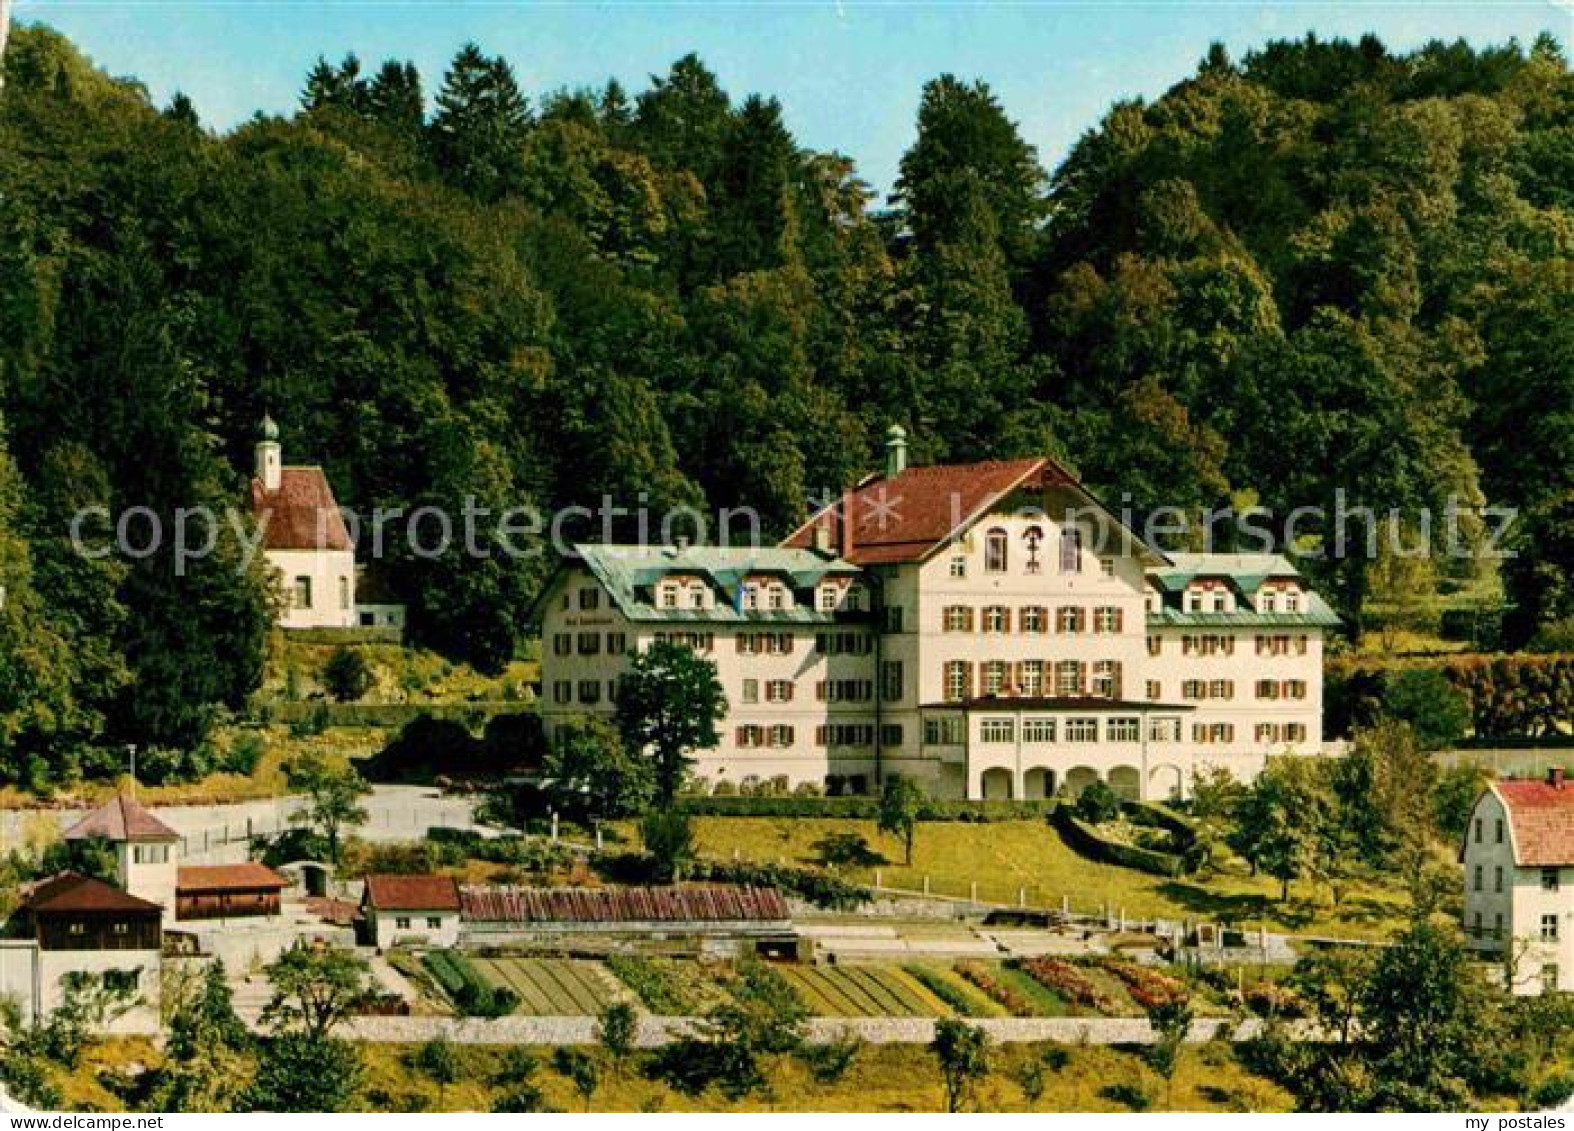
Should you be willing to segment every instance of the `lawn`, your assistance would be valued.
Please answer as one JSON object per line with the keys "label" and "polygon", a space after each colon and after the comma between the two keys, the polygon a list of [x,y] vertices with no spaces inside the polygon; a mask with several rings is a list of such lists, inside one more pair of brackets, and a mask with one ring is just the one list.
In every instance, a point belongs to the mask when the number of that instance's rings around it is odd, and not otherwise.
{"label": "lawn", "polygon": [[1279,902],[1277,880],[1237,874],[1171,879],[1090,860],[1070,850],[1046,821],[1032,820],[983,823],[925,822],[918,827],[912,866],[904,865],[899,841],[878,832],[873,821],[824,818],[700,817],[694,823],[699,852],[715,858],[823,866],[822,846],[837,837],[862,836],[881,864],[838,867],[837,873],[855,882],[871,883],[877,871],[884,885],[921,891],[926,877],[934,894],[965,897],[976,882],[979,899],[1014,904],[1022,891],[1030,906],[1058,908],[1067,896],[1073,911],[1096,914],[1106,906],[1131,918],[1201,919],[1252,925],[1262,923],[1274,930],[1364,938],[1386,938],[1402,921],[1404,895],[1396,889],[1356,884],[1337,909],[1326,889],[1297,884],[1289,901]]}
{"label": "lawn", "polygon": [[627,1000],[633,995],[624,992],[620,984],[599,963],[569,959],[510,957],[487,958],[470,956],[469,963],[481,977],[491,985],[509,987],[519,996],[518,1014],[548,1016],[596,1016],[612,1001]]}

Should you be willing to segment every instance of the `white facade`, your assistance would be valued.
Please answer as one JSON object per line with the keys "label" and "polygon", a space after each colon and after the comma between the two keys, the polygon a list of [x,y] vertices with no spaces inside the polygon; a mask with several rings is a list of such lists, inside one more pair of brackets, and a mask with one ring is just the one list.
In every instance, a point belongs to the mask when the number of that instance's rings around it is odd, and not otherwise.
{"label": "white facade", "polygon": [[353,551],[267,549],[264,556],[276,573],[284,601],[278,617],[278,626],[288,629],[327,627],[350,627],[358,623],[354,592],[355,561]]}
{"label": "white facade", "polygon": [[[1524,821],[1517,831],[1511,806],[1527,804],[1518,794],[1534,794],[1539,783],[1504,782],[1494,784],[1477,799],[1467,829],[1462,854],[1465,899],[1463,924],[1470,947],[1500,963],[1507,983],[1515,994],[1534,994],[1545,990],[1574,991],[1574,855],[1548,854],[1529,843]],[[1566,826],[1574,829],[1574,786],[1566,786],[1558,785],[1568,791]],[[1530,805],[1539,805],[1539,798],[1529,797]]]}
{"label": "white facade", "polygon": [[115,844],[118,886],[131,895],[160,905],[165,925],[175,923],[178,865],[178,838],[120,841]]}
{"label": "white facade", "polygon": [[[542,714],[549,732],[575,714],[610,714],[626,655],[664,637],[684,642],[715,663],[729,705],[717,748],[700,754],[695,773],[710,785],[781,779],[864,793],[893,773],[917,779],[941,797],[1043,798],[1102,779],[1127,796],[1163,799],[1186,790],[1196,768],[1215,763],[1249,779],[1272,753],[1321,751],[1322,633],[1337,620],[1282,557],[1189,556],[1164,559],[1088,504],[1087,495],[1060,475],[995,493],[948,537],[919,552],[861,549],[871,561],[859,566],[860,545],[777,548],[578,547],[579,560],[562,569],[542,599]],[[1187,610],[1193,588],[1209,592],[1208,608]],[[912,492],[923,485],[910,474],[892,485]],[[1216,592],[1228,595],[1228,607],[1212,608]]]}
{"label": "white facade", "polygon": [[265,416],[254,456],[254,476],[251,486],[252,509],[260,526],[263,555],[274,573],[283,602],[277,619],[280,628],[291,629],[352,627],[358,623],[356,594],[357,576],[352,543],[325,473],[319,467],[284,465],[278,427]]}
{"label": "white facade", "polygon": [[384,910],[364,907],[373,945],[379,948],[408,944],[445,948],[453,947],[458,944],[461,916],[458,910],[414,910],[406,909]]}

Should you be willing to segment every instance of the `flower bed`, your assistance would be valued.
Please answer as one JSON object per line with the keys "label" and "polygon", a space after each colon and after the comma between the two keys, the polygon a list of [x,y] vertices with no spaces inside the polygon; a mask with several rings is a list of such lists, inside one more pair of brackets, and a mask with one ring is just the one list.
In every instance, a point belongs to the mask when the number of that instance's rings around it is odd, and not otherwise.
{"label": "flower bed", "polygon": [[1042,985],[1076,1005],[1103,1014],[1115,1014],[1118,1006],[1083,971],[1071,963],[1055,958],[1041,956],[1019,960],[1017,967]]}
{"label": "flower bed", "polygon": [[955,972],[1016,1017],[1036,1017],[1036,1012],[1031,1005],[1023,996],[1001,982],[987,966],[980,962],[965,960],[954,964]]}
{"label": "flower bed", "polygon": [[1119,960],[1105,960],[1101,965],[1121,981],[1133,999],[1145,1010],[1162,1003],[1187,997],[1190,991],[1184,982],[1156,970],[1133,963]]}

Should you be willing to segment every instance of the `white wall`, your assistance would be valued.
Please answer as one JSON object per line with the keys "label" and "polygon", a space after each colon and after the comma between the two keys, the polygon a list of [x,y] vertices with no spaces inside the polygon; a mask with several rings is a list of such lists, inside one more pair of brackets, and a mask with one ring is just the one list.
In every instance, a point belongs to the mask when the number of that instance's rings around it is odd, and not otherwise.
{"label": "white wall", "polygon": [[[269,550],[264,552],[269,563],[279,574],[279,584],[286,603],[279,615],[279,625],[284,628],[347,627],[355,625],[355,568],[353,551]],[[302,576],[311,578],[312,605],[309,609],[297,607],[293,604],[296,579]],[[341,582],[346,586],[347,600],[342,599]]]}
{"label": "white wall", "polygon": [[[384,948],[405,943],[423,944],[438,947],[451,947],[457,944],[460,925],[459,912],[369,911],[375,946]],[[438,925],[434,927],[429,924],[428,919],[435,919]],[[400,920],[408,920],[408,926],[400,926]]]}
{"label": "white wall", "polygon": [[[1557,966],[1556,988],[1566,991],[1574,990],[1574,868],[1559,868],[1557,891],[1544,890],[1541,867],[1516,867],[1511,824],[1501,798],[1489,789],[1478,798],[1467,829],[1463,860],[1465,903],[1463,924],[1469,944],[1480,952],[1513,964],[1513,992],[1523,995],[1541,992],[1543,970],[1549,963]],[[1542,918],[1547,914],[1558,917],[1558,939],[1554,942],[1541,941]]]}

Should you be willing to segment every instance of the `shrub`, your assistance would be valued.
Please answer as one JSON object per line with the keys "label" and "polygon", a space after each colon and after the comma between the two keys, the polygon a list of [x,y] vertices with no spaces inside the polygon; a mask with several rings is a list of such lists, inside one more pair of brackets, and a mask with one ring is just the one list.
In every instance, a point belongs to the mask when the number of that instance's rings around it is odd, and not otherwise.
{"label": "shrub", "polygon": [[1120,811],[1120,802],[1118,797],[1107,783],[1100,780],[1092,783],[1083,789],[1075,804],[1076,815],[1090,824],[1096,824],[1113,819]]}
{"label": "shrub", "polygon": [[1115,1103],[1119,1103],[1136,1112],[1144,1112],[1150,1108],[1152,1101],[1146,1090],[1136,1084],[1124,1082],[1104,1086],[1100,1092],[1101,1096]]}
{"label": "shrub", "polygon": [[511,988],[492,986],[483,979],[463,956],[451,951],[428,951],[423,957],[423,964],[464,1015],[477,1017],[490,1018],[505,1016],[518,1006],[518,996]]}
{"label": "shrub", "polygon": [[864,1042],[856,1033],[849,1033],[839,1040],[817,1045],[805,1045],[801,1051],[800,1056],[816,1082],[826,1086],[840,1082],[851,1068],[864,1047]]}
{"label": "shrub", "polygon": [[289,731],[292,737],[301,738],[320,736],[331,724],[331,715],[326,703],[316,702],[309,711],[290,724]]}
{"label": "shrub", "polygon": [[608,957],[607,964],[612,973],[638,997],[642,1004],[654,1014],[669,1016],[688,1015],[692,1010],[692,1004],[665,972],[647,959],[629,955],[613,955]]}
{"label": "shrub", "polygon": [[334,699],[340,702],[348,702],[361,699],[372,686],[373,674],[369,665],[360,651],[341,645],[330,654],[321,671],[322,682]]}
{"label": "shrub", "polygon": [[227,772],[248,776],[254,773],[262,758],[267,753],[267,741],[262,735],[254,732],[248,732],[236,736],[225,755],[219,768]]}

